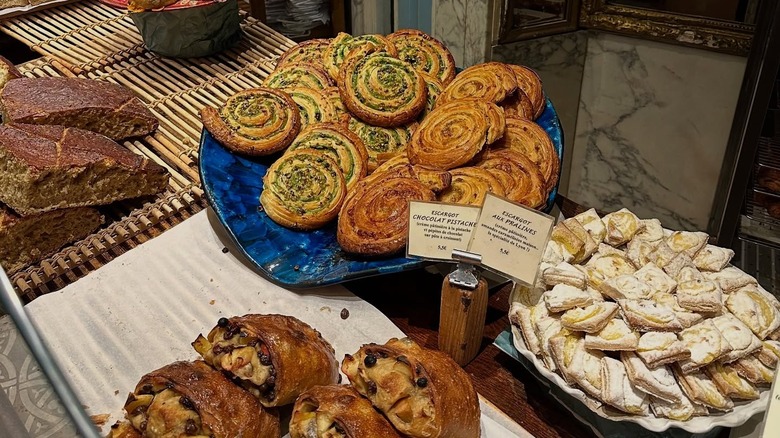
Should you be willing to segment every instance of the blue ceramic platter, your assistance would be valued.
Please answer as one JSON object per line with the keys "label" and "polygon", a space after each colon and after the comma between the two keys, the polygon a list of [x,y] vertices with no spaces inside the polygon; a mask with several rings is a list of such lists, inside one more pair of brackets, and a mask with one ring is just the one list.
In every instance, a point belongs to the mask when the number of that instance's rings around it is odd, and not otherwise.
{"label": "blue ceramic platter", "polygon": [[[267,278],[275,283],[294,288],[309,288],[338,283],[353,279],[408,270],[424,266],[424,261],[399,257],[368,260],[342,252],[337,242],[335,223],[319,230],[307,232],[289,230],[275,223],[263,212],[259,210],[259,199],[263,186],[262,178],[276,157],[250,158],[235,155],[223,147],[204,129],[201,138],[199,155],[201,180],[208,199],[219,219],[242,252]],[[563,157],[563,135],[558,118],[551,101],[547,98],[545,112],[535,121],[547,131],[556,147],[559,157]],[[557,185],[550,194],[545,210],[549,212],[552,208],[557,191]]]}

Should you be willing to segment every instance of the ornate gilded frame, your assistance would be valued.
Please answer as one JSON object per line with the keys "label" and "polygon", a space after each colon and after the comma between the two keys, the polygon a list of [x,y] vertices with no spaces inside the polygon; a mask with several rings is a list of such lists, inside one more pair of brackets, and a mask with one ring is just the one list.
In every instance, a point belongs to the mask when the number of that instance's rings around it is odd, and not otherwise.
{"label": "ornate gilded frame", "polygon": [[605,0],[581,0],[582,4],[579,21],[580,26],[649,39],[744,56],[748,54],[755,26],[737,22],[688,16],[624,6],[607,4]]}
{"label": "ornate gilded frame", "polygon": [[508,12],[508,0],[493,0],[493,21],[492,37],[493,44],[504,44],[524,40],[532,39],[550,35],[569,32],[577,30],[578,24],[578,15],[580,7],[580,0],[566,0],[566,17],[567,18],[521,29],[516,29],[510,30],[511,24]]}

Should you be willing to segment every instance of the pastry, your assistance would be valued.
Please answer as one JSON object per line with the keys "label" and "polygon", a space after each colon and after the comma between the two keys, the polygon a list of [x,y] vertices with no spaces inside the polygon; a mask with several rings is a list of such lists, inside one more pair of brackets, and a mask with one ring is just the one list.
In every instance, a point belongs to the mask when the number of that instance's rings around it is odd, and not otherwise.
{"label": "pastry", "polygon": [[16,79],[23,77],[16,67],[8,60],[0,55],[0,93],[8,81]]}
{"label": "pastry", "polygon": [[654,246],[656,245],[665,238],[664,230],[659,219],[646,219],[644,220],[640,220],[640,230],[635,234],[634,238],[648,243]]}
{"label": "pastry", "polygon": [[313,387],[301,394],[295,403],[290,424],[290,438],[368,437],[385,438],[402,438],[385,417],[374,409],[370,401],[362,397],[352,386],[338,385]]}
{"label": "pastry", "polygon": [[650,287],[650,294],[653,295],[658,292],[667,293],[673,293],[677,286],[677,283],[662,270],[652,263],[647,263],[632,275]]}
{"label": "pastry", "polygon": [[558,369],[566,382],[571,385],[577,383],[571,374],[574,356],[578,348],[584,348],[584,340],[581,333],[574,332],[567,330],[561,330],[558,334],[552,337],[549,341],[550,351]]}
{"label": "pastry", "polygon": [[670,276],[673,278],[677,278],[679,274],[684,268],[689,267],[695,268],[695,267],[690,256],[683,252],[681,252],[675,256],[667,263],[663,266],[663,270]]}
{"label": "pastry", "polygon": [[368,164],[369,172],[373,172],[376,168],[389,159],[405,152],[406,146],[411,139],[413,133],[417,128],[416,122],[403,126],[392,128],[386,128],[367,124],[354,117],[349,117],[348,128],[359,136],[366,147],[368,154]]}
{"label": "pastry", "polygon": [[636,272],[636,268],[625,258],[615,254],[611,255],[603,255],[591,257],[585,266],[587,268],[589,277],[589,284],[594,287],[600,288],[604,281],[616,277],[623,275],[630,275]]}
{"label": "pastry", "polygon": [[716,385],[708,376],[701,372],[697,372],[683,373],[678,367],[674,367],[674,372],[683,391],[688,397],[692,401],[720,411],[730,411],[734,406],[733,401],[721,393]]}
{"label": "pastry", "polygon": [[702,315],[698,313],[692,312],[680,306],[675,295],[665,292],[655,292],[651,298],[653,301],[671,308],[677,316],[677,318],[683,328],[687,328],[699,323],[704,319]]}
{"label": "pastry", "polygon": [[688,397],[684,395],[681,403],[670,403],[658,398],[650,397],[651,402],[650,406],[653,413],[658,417],[667,418],[678,421],[686,421],[695,416],[700,416],[707,415],[709,412],[707,408],[699,404],[692,403]]}
{"label": "pastry", "polygon": [[565,261],[570,262],[573,260],[573,256],[568,251],[564,249],[562,244],[557,241],[550,239],[545,247],[545,250],[542,257],[542,262],[553,266]]}
{"label": "pastry", "polygon": [[674,231],[666,240],[666,242],[673,251],[685,253],[688,257],[693,258],[706,245],[709,238],[707,233],[700,232]]}
{"label": "pastry", "polygon": [[489,170],[497,175],[502,172],[510,177],[502,179],[506,193],[506,199],[526,206],[530,208],[540,208],[545,205],[548,193],[543,177],[536,165],[523,155],[513,150],[492,151],[481,161],[476,166]]}
{"label": "pastry", "polygon": [[726,301],[726,305],[729,311],[733,314],[753,331],[759,339],[764,339],[771,333],[780,327],[780,311],[774,306],[770,300],[754,288],[744,287],[731,293],[730,293]]}
{"label": "pastry", "polygon": [[560,162],[557,152],[548,134],[542,127],[530,120],[506,117],[506,129],[503,137],[493,144],[493,150],[499,150],[504,147],[521,153],[536,165],[542,173],[547,191],[552,190],[558,182]]}
{"label": "pastry", "polygon": [[610,405],[626,413],[637,415],[649,415],[649,401],[646,394],[636,389],[631,383],[626,372],[625,366],[619,361],[610,357],[603,357],[601,372],[603,385],[601,395],[601,400]]}
{"label": "pastry", "polygon": [[716,360],[727,355],[733,349],[726,339],[711,320],[704,320],[704,321],[680,332],[680,338],[691,353],[690,359],[679,362],[682,372],[687,373],[691,372]]}
{"label": "pastry", "polygon": [[395,254],[405,247],[407,239],[409,200],[432,201],[436,199],[434,193],[417,179],[407,178],[383,178],[359,183],[352,196],[345,201],[339,214],[337,233],[337,240],[342,249],[350,253],[374,256]]}
{"label": "pastry", "polygon": [[601,351],[587,349],[585,344],[578,343],[571,363],[569,367],[569,376],[576,381],[577,385],[583,389],[586,393],[595,398],[600,400],[602,396],[603,381],[601,372],[602,362],[604,355]]}
{"label": "pastry", "polygon": [[493,142],[503,134],[505,121],[500,109],[493,104],[476,100],[462,100],[445,105],[438,105],[420,124],[408,146],[409,159],[413,163],[439,169],[448,170],[464,165],[477,155],[485,145]]}
{"label": "pastry", "polygon": [[517,81],[512,70],[505,64],[497,62],[491,62],[470,66],[457,75],[453,81],[449,83],[438,99],[437,106],[442,105],[465,98],[477,98],[484,101],[498,104],[514,93],[517,88]]}
{"label": "pastry", "polygon": [[311,230],[320,228],[337,217],[347,192],[347,185],[339,163],[325,153],[309,148],[302,148],[286,153],[269,167],[263,179],[264,190],[261,192],[260,201],[265,212],[273,221],[285,227],[301,230]]}
{"label": "pastry", "polygon": [[677,317],[676,313],[669,307],[649,299],[622,299],[618,301],[624,318],[631,328],[637,331],[642,332],[658,331],[665,332],[675,332],[683,328]]}
{"label": "pastry", "polygon": [[759,398],[759,390],[752,384],[743,378],[731,367],[718,362],[708,365],[705,369],[706,374],[710,377],[724,396],[734,399],[753,400]]}
{"label": "pastry", "polygon": [[566,262],[562,262],[557,265],[544,270],[542,276],[544,281],[547,286],[554,286],[560,284],[564,284],[569,285],[578,289],[586,289],[587,283],[587,277],[583,272]]}
{"label": "pastry", "polygon": [[780,194],[780,170],[775,168],[762,165],[758,169],[758,174],[756,180],[757,185],[776,194]]}
{"label": "pastry", "polygon": [[174,3],[178,0],[128,0],[127,5],[127,10],[131,12],[141,12],[161,9]]}
{"label": "pastry", "polygon": [[603,329],[593,334],[587,334],[585,338],[585,347],[590,350],[617,351],[633,351],[637,349],[639,338],[639,334],[631,330],[627,324],[622,319],[611,319]]}
{"label": "pastry", "polygon": [[775,374],[774,370],[766,366],[754,355],[749,355],[733,362],[729,365],[741,376],[745,378],[752,383],[758,385],[762,385],[771,384]]}
{"label": "pastry", "polygon": [[254,314],[228,318],[220,318],[217,324],[205,338],[202,334],[191,344],[207,363],[234,379],[258,398],[261,404],[266,407],[281,406],[293,403],[300,394],[314,386],[335,384],[339,378],[338,363],[335,358],[333,347],[314,329],[305,323],[291,316]]}
{"label": "pastry", "polygon": [[654,251],[655,247],[645,241],[634,238],[626,245],[626,256],[632,263],[632,264],[638,268],[646,265],[652,261],[651,255]]}
{"label": "pastry", "polygon": [[103,205],[125,199],[156,194],[167,186],[169,178],[167,170],[153,161],[132,152],[104,136],[85,130],[60,126],[13,124],[0,125],[0,161],[3,169],[0,173],[0,201],[22,216],[54,210],[59,208]]}
{"label": "pastry", "polygon": [[292,98],[299,110],[301,129],[305,129],[308,125],[327,122],[337,122],[336,113],[331,102],[324,93],[317,89],[301,87],[288,87],[283,90]]}
{"label": "pastry", "polygon": [[535,110],[529,97],[522,90],[518,89],[514,94],[502,101],[500,105],[503,109],[507,117],[520,118],[534,120],[535,118]]}
{"label": "pastry", "polygon": [[305,149],[319,152],[333,159],[339,166],[344,177],[347,192],[352,190],[359,180],[367,175],[368,167],[367,163],[368,157],[366,149],[359,137],[343,126],[335,124],[322,123],[309,125],[305,128],[301,132],[289,147],[286,152]]}
{"label": "pastry", "polygon": [[93,131],[115,140],[145,135],[157,129],[158,121],[148,108],[128,89],[122,86],[103,81],[75,78],[51,77],[19,78],[8,82],[0,94],[2,117],[5,123],[21,123],[41,125],[60,125]]}
{"label": "pastry", "polygon": [[557,371],[557,366],[552,356],[552,352],[550,346],[550,339],[560,333],[562,328],[559,318],[551,316],[546,308],[542,308],[545,304],[540,304],[534,312],[533,316],[534,330],[539,342],[542,359],[547,368],[554,372]]}
{"label": "pastry", "polygon": [[694,266],[703,271],[709,271],[718,272],[724,269],[730,262],[734,255],[734,251],[730,249],[718,247],[713,245],[707,245],[699,251],[693,259]]}
{"label": "pastry", "polygon": [[389,40],[382,36],[370,34],[353,37],[354,36],[341,32],[336,37],[332,39],[329,45],[325,50],[322,56],[325,69],[333,79],[338,79],[340,68],[345,61],[356,55],[356,51],[363,47],[385,51],[391,56],[395,57],[398,53],[396,47]]}
{"label": "pastry", "polygon": [[428,188],[435,193],[439,193],[446,189],[451,185],[452,179],[452,175],[447,171],[440,170],[411,164],[406,154],[399,154],[386,161],[374,170],[372,174],[365,178],[366,181],[371,181],[382,178],[386,179],[396,177],[415,178]]}
{"label": "pastry", "polygon": [[583,248],[576,256],[573,263],[579,263],[590,257],[595,253],[599,246],[591,237],[587,230],[582,225],[580,222],[573,218],[569,218],[562,221],[565,226],[581,240],[583,241]]}
{"label": "pastry", "polygon": [[584,242],[575,235],[563,222],[558,222],[553,228],[551,233],[550,242],[557,244],[556,248],[560,248],[560,253],[564,261],[568,262],[572,262],[578,253],[579,254],[583,252]]}
{"label": "pastry", "polygon": [[607,279],[601,285],[599,290],[606,296],[615,300],[628,299],[637,300],[649,298],[652,293],[651,287],[636,277],[631,275],[619,275],[619,276]]}
{"label": "pastry", "polygon": [[422,76],[408,64],[383,51],[377,51],[373,49],[359,49],[356,55],[345,62],[341,68],[337,79],[342,99],[349,112],[366,123],[386,127],[402,126],[414,121],[425,108],[427,101],[427,86]]}
{"label": "pastry", "polygon": [[680,341],[675,333],[665,332],[648,332],[641,335],[639,339],[636,351],[637,355],[646,363],[649,368],[653,368],[680,361],[690,358],[690,351],[684,342]]}
{"label": "pastry", "polygon": [[503,197],[505,194],[502,183],[492,173],[485,169],[477,167],[464,167],[451,170],[452,182],[450,186],[439,194],[438,200],[445,202],[478,206],[482,206],[487,193],[491,193]]}
{"label": "pastry", "polygon": [[[656,264],[659,268],[663,268],[671,262],[674,258],[678,256],[678,253],[674,252],[666,243],[663,239],[656,246],[654,250],[648,256],[651,261]],[[681,261],[685,260],[682,257],[680,260]],[[679,266],[680,269],[684,266]]]}
{"label": "pastry", "polygon": [[298,87],[309,88],[320,90],[335,85],[328,73],[322,68],[315,64],[298,62],[300,63],[289,63],[283,66],[279,67],[268,75],[261,85],[264,87],[282,89]]}
{"label": "pastry", "polygon": [[574,331],[580,331],[593,334],[602,330],[614,317],[618,310],[618,304],[611,302],[605,302],[601,301],[587,306],[583,308],[574,308],[566,311],[561,318],[561,323],[564,328]]}
{"label": "pastry", "polygon": [[761,363],[770,368],[776,368],[779,360],[780,360],[780,342],[771,340],[767,340],[762,342],[762,346],[760,350],[755,356],[759,359]]}
{"label": "pastry", "polygon": [[125,402],[126,422],[119,423],[109,435],[110,437],[173,436],[209,436],[217,438],[231,438],[240,436],[266,438],[275,438],[281,435],[278,413],[264,409],[254,397],[229,381],[225,376],[202,361],[176,362],[144,375]]}
{"label": "pastry", "polygon": [[683,281],[678,284],[676,296],[678,304],[684,308],[695,312],[710,313],[719,313],[722,309],[722,292],[719,286],[715,282],[707,280],[701,279],[697,280]]}
{"label": "pastry", "polygon": [[525,66],[511,64],[507,64],[514,74],[518,85],[518,90],[527,96],[533,108],[533,116],[528,118],[535,119],[540,117],[544,110],[546,103],[541,79],[536,72]]}
{"label": "pastry", "polygon": [[519,330],[527,348],[535,355],[540,356],[542,352],[539,340],[534,331],[534,318],[535,306],[528,306],[518,303],[512,303],[509,314],[510,323]]}
{"label": "pastry", "polygon": [[426,101],[426,105],[419,117],[419,120],[424,119],[434,108],[439,95],[443,92],[444,85],[435,78],[425,73],[420,73],[424,80],[425,80],[427,92]]}
{"label": "pastry", "polygon": [[671,403],[682,403],[685,397],[675,379],[673,372],[667,366],[660,366],[650,369],[635,352],[623,351],[620,355],[621,361],[625,367],[627,374],[632,385],[651,396],[658,398]]}
{"label": "pastry", "polygon": [[550,290],[546,292],[543,297],[549,311],[553,313],[562,312],[575,307],[582,307],[590,305],[592,302],[590,295],[587,291],[570,286],[566,284],[557,284]]}
{"label": "pastry", "polygon": [[[327,87],[321,90],[322,95],[330,102],[333,110],[334,118],[338,123],[349,126],[352,120],[356,120],[349,113],[342,101],[338,87],[334,86],[330,87]],[[357,133],[355,130],[350,127],[349,129]]]}
{"label": "pastry", "polygon": [[446,86],[455,78],[456,71],[454,58],[448,49],[438,40],[418,30],[410,29],[403,29],[388,35],[387,39],[394,44],[398,52],[398,58],[408,63],[419,71],[430,75]]}
{"label": "pastry", "polygon": [[590,209],[573,217],[575,218],[588,232],[594,241],[600,244],[602,243],[606,236],[606,227],[594,209]]}
{"label": "pastry", "polygon": [[[708,281],[695,266],[685,266],[680,269],[675,278],[678,284],[681,283],[691,281]],[[720,288],[716,282],[715,286],[720,290]]]}
{"label": "pastry", "polygon": [[296,102],[286,93],[280,90],[257,88],[242,91],[229,97],[221,108],[204,107],[201,111],[201,118],[206,129],[224,146],[234,152],[254,156],[268,155],[282,150],[291,144],[301,129],[301,115]]}
{"label": "pastry", "polygon": [[606,256],[617,256],[624,259],[628,259],[626,251],[621,250],[604,243],[599,243],[598,247],[596,252],[598,253],[597,257]]}
{"label": "pastry", "polygon": [[605,238],[605,242],[613,246],[620,246],[630,241],[634,236],[638,232],[643,228],[643,224],[640,222],[639,218],[627,209],[624,208],[620,210],[606,215],[602,218],[608,233]]}
{"label": "pastry", "polygon": [[323,54],[331,42],[331,39],[310,39],[297,44],[288,50],[281,56],[277,62],[276,67],[278,69],[289,63],[309,63],[317,65],[323,65]]}
{"label": "pastry", "polygon": [[346,355],[342,364],[342,370],[359,393],[370,400],[390,421],[400,433],[409,437],[442,438],[471,438],[480,436],[480,410],[478,397],[469,377],[450,357],[440,351],[423,348],[407,338],[390,340],[384,345],[372,344],[364,345],[354,355]]}
{"label": "pastry", "polygon": [[717,282],[723,291],[727,294],[749,285],[757,285],[757,281],[751,276],[742,271],[738,268],[731,266],[725,268],[718,272],[704,272],[703,275],[709,279]]}

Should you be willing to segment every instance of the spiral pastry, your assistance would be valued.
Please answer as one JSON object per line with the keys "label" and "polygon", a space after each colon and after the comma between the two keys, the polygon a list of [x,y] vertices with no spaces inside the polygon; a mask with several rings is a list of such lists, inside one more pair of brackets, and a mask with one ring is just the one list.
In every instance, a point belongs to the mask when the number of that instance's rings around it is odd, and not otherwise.
{"label": "spiral pastry", "polygon": [[560,161],[553,142],[542,127],[530,120],[513,118],[506,118],[506,130],[503,137],[493,145],[493,149],[486,155],[490,156],[494,150],[500,150],[504,148],[514,150],[522,154],[536,165],[544,178],[546,190],[550,190],[557,184]]}
{"label": "spiral pastry", "polygon": [[491,151],[484,160],[480,161],[477,166],[490,171],[501,181],[505,188],[505,197],[510,200],[532,208],[537,208],[544,205],[548,191],[546,187],[546,183],[536,164],[531,161],[519,152],[509,149],[505,149],[497,151]]}
{"label": "spiral pastry", "polygon": [[289,63],[284,66],[279,67],[270,74],[263,82],[263,86],[269,88],[278,88],[303,87],[321,90],[327,87],[332,87],[334,83],[326,71],[316,65],[308,63]]}
{"label": "spiral pastry", "polygon": [[518,89],[515,94],[503,101],[500,106],[504,109],[505,114],[507,118],[509,117],[522,118],[531,120],[535,119],[535,109],[529,97],[520,89]]}
{"label": "spiral pastry", "polygon": [[335,118],[339,123],[346,123],[351,117],[347,109],[342,102],[340,93],[338,87],[332,86],[334,87],[328,87],[322,90],[323,95],[329,100],[334,110]]}
{"label": "spiral pastry", "polygon": [[343,250],[350,253],[371,256],[393,255],[405,247],[407,240],[409,200],[434,201],[435,194],[416,179],[408,178],[383,178],[366,183],[360,182],[351,198],[344,204],[339,215],[337,231],[337,240]]}
{"label": "spiral pastry", "polygon": [[285,89],[292,99],[297,105],[299,109],[302,128],[312,124],[326,122],[333,122],[337,121],[334,109],[330,101],[321,91],[312,88],[294,87]]}
{"label": "spiral pastry", "polygon": [[302,131],[285,153],[303,149],[311,149],[327,155],[340,165],[345,181],[347,190],[351,191],[355,184],[367,174],[367,165],[368,155],[365,147],[359,137],[341,125],[330,123],[324,123],[310,125]]}
{"label": "spiral pastry", "polygon": [[519,89],[523,91],[527,95],[531,102],[534,112],[532,117],[526,117],[532,120],[538,118],[544,110],[546,104],[541,80],[537,73],[529,68],[517,65],[507,64],[514,75]]}
{"label": "spiral pastry", "polygon": [[339,71],[343,63],[349,58],[356,49],[363,47],[368,47],[386,51],[389,54],[394,57],[398,54],[396,47],[388,40],[384,36],[371,34],[354,37],[346,33],[339,33],[331,42],[323,55],[323,60],[326,71],[335,79],[338,77]]}
{"label": "spiral pastry", "polygon": [[348,129],[358,135],[365,145],[368,155],[368,168],[369,172],[373,172],[379,165],[391,158],[405,151],[406,146],[410,140],[414,131],[417,127],[417,123],[412,123],[408,125],[392,128],[384,128],[367,124],[351,116],[348,122]]}
{"label": "spiral pastry", "polygon": [[365,122],[378,126],[389,127],[401,126],[413,121],[424,110],[427,100],[427,91],[425,81],[421,75],[408,64],[383,52],[370,48],[364,48],[359,50],[357,55],[345,62],[339,74],[338,82],[343,102],[351,113]]}
{"label": "spiral pastry", "polygon": [[420,116],[420,120],[427,116],[431,112],[435,106],[438,97],[443,91],[444,87],[440,81],[432,76],[424,73],[421,73],[426,83],[427,93],[427,97],[425,109],[423,111]]}
{"label": "spiral pastry", "polygon": [[283,226],[294,229],[309,230],[321,227],[336,217],[346,195],[346,183],[340,167],[333,159],[318,151],[310,149],[300,149],[283,155],[269,168],[263,179],[264,187],[260,200],[265,211],[273,221]]}
{"label": "spiral pastry", "polygon": [[289,63],[296,63],[300,62],[313,63],[317,65],[322,65],[324,52],[331,43],[331,39],[313,39],[302,42],[287,50],[280,58],[277,63],[277,69]]}
{"label": "spiral pastry", "polygon": [[505,124],[503,111],[494,104],[477,99],[465,99],[451,102],[445,105],[439,105],[424,119],[415,133],[407,148],[407,153],[412,164],[418,164],[438,169],[446,170],[462,166],[476,156],[484,146],[497,140],[503,133]]}
{"label": "spiral pastry", "polygon": [[504,188],[501,181],[488,170],[483,168],[475,167],[465,167],[451,170],[452,182],[449,188],[440,193],[438,199],[444,202],[478,206],[482,206],[487,193],[492,193],[499,196],[505,196]]}
{"label": "spiral pastry", "polygon": [[500,103],[513,94],[517,88],[517,82],[511,69],[505,64],[497,62],[490,62],[469,67],[459,74],[445,89],[443,93],[439,96],[437,104],[444,104],[461,98],[477,98],[496,103]]}
{"label": "spiral pastry", "polygon": [[398,51],[398,57],[410,64],[417,70],[428,74],[438,79],[442,84],[447,85],[455,78],[456,72],[454,58],[448,49],[438,40],[418,30],[405,29],[392,33],[386,37],[395,45]]}
{"label": "spiral pastry", "polygon": [[225,104],[218,109],[210,107],[203,108],[200,114],[203,124],[219,143],[235,152],[256,156],[267,155],[286,148],[300,131],[301,121],[300,111],[294,100],[286,93],[279,90],[264,88],[256,88],[242,91],[228,98]]}
{"label": "spiral pastry", "polygon": [[406,154],[401,153],[397,155],[381,164],[373,173],[365,178],[366,181],[372,181],[376,179],[399,177],[412,178],[417,179],[436,194],[449,187],[452,181],[452,175],[447,171],[428,168],[424,166],[416,166],[411,164]]}

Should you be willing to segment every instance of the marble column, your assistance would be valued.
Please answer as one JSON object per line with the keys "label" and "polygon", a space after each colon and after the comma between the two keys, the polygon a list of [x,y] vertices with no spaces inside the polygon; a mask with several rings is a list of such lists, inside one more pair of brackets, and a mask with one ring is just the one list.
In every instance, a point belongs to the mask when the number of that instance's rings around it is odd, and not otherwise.
{"label": "marble column", "polygon": [[492,0],[433,0],[432,20],[433,36],[442,41],[452,53],[458,66],[465,67],[484,62],[490,58],[490,36],[492,5]]}

